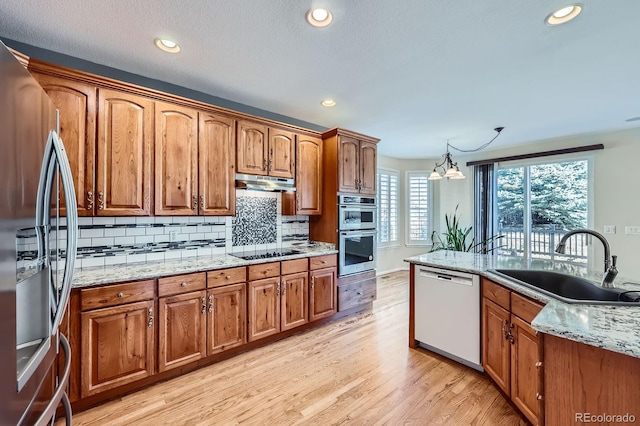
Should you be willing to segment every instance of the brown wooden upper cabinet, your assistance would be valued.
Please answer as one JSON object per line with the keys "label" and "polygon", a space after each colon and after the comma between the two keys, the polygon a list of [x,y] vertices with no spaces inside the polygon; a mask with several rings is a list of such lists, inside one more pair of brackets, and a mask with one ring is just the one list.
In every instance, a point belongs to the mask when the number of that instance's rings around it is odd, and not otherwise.
{"label": "brown wooden upper cabinet", "polygon": [[322,214],[322,188],[323,184],[322,155],[322,140],[318,138],[298,135],[296,143],[296,192],[285,192],[282,197],[283,207],[283,214],[288,215],[318,215]]}
{"label": "brown wooden upper cabinet", "polygon": [[[95,196],[95,161],[96,139],[96,87],[88,84],[48,75],[37,72],[32,72],[33,76],[37,79],[60,113],[60,135],[63,141],[68,157],[74,182],[78,207],[78,215],[83,216],[93,216]],[[62,199],[60,203],[62,214],[66,214],[64,207],[65,203]]]}
{"label": "brown wooden upper cabinet", "polygon": [[96,184],[97,196],[95,200],[97,215],[112,216],[133,216],[150,215],[151,196],[154,126],[154,102],[145,97],[108,89],[98,89],[98,102],[97,175]]}
{"label": "brown wooden upper cabinet", "polygon": [[237,154],[237,169],[238,173],[257,175],[267,175],[276,177],[293,178],[295,167],[295,133],[267,126],[256,122],[241,119],[238,123]]}
{"label": "brown wooden upper cabinet", "polygon": [[235,123],[234,119],[163,102],[156,102],[155,188],[155,215],[233,215],[235,211],[234,169],[235,149]]}
{"label": "brown wooden upper cabinet", "polygon": [[369,142],[346,136],[340,136],[339,140],[338,161],[339,191],[364,194],[369,195],[376,195],[376,183],[377,149],[375,143]]}

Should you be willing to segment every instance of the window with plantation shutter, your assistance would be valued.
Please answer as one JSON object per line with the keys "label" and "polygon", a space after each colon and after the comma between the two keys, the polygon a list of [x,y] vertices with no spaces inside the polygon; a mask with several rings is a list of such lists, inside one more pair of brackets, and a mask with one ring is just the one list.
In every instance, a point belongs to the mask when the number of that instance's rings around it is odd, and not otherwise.
{"label": "window with plantation shutter", "polygon": [[430,183],[428,179],[429,172],[417,171],[419,172],[407,172],[407,236],[406,245],[424,245],[431,244],[431,213],[430,190]]}
{"label": "window with plantation shutter", "polygon": [[396,171],[382,169],[378,169],[377,175],[378,195],[378,247],[398,245],[398,219],[399,179],[399,173]]}

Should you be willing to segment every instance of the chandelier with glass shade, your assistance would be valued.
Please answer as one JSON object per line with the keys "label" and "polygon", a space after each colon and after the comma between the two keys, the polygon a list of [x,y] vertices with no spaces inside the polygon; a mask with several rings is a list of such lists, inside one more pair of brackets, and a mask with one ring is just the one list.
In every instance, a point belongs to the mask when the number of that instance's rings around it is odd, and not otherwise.
{"label": "chandelier with glass shade", "polygon": [[479,151],[489,146],[500,134],[504,127],[498,127],[493,130],[498,133],[490,141],[475,149],[469,150],[464,150],[451,145],[447,140],[447,145],[446,152],[443,156],[442,162],[436,162],[435,166],[427,180],[439,180],[443,178],[452,179],[464,179],[466,178],[460,170],[457,162],[453,161],[450,151],[451,148],[464,153],[470,153]]}

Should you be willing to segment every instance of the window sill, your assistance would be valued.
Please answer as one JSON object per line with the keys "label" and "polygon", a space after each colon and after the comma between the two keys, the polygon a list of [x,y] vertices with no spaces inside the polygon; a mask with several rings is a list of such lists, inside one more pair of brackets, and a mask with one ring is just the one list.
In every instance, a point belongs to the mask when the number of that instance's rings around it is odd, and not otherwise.
{"label": "window sill", "polygon": [[377,248],[377,250],[383,250],[399,248],[400,246],[400,244],[395,244],[391,245],[386,245],[382,246],[378,245]]}

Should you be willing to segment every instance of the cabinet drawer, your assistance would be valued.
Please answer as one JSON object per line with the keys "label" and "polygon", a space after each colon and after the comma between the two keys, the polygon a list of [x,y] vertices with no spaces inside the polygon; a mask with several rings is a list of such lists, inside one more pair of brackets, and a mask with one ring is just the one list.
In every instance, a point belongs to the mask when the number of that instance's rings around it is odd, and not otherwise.
{"label": "cabinet drawer", "polygon": [[241,283],[246,281],[246,267],[235,267],[237,268],[232,268],[213,271],[207,272],[207,284],[208,288],[212,288],[226,285],[228,284]]}
{"label": "cabinet drawer", "polygon": [[282,261],[281,264],[281,275],[286,275],[300,272],[304,272],[308,271],[308,258],[301,259],[297,259]]}
{"label": "cabinet drawer", "polygon": [[206,288],[206,273],[202,273],[181,275],[163,278],[158,279],[158,296],[160,297],[174,295],[194,291],[202,290]]}
{"label": "cabinet drawer", "polygon": [[510,296],[511,292],[503,287],[484,278],[482,280],[482,292],[483,296],[491,300],[496,303],[500,306],[510,311]]}
{"label": "cabinet drawer", "polygon": [[360,281],[349,284],[338,286],[338,310],[341,311],[354,307],[372,302],[376,300],[377,292],[377,287],[375,278],[371,280]]}
{"label": "cabinet drawer", "polygon": [[511,312],[515,315],[519,317],[524,320],[530,324],[533,320],[536,317],[543,307],[543,305],[533,301],[516,293],[512,292],[511,299]]}
{"label": "cabinet drawer", "polygon": [[262,264],[252,265],[248,267],[248,280],[251,281],[258,280],[266,278],[276,277],[280,275],[280,262],[274,262],[270,263],[266,263]]}
{"label": "cabinet drawer", "polygon": [[155,297],[155,284],[154,280],[147,280],[138,282],[110,285],[96,288],[84,289],[81,290],[81,310],[84,311],[94,309],[107,307],[152,299]]}
{"label": "cabinet drawer", "polygon": [[334,254],[330,255],[326,255],[311,257],[310,260],[310,269],[312,270],[324,268],[333,267],[337,265],[337,255]]}

